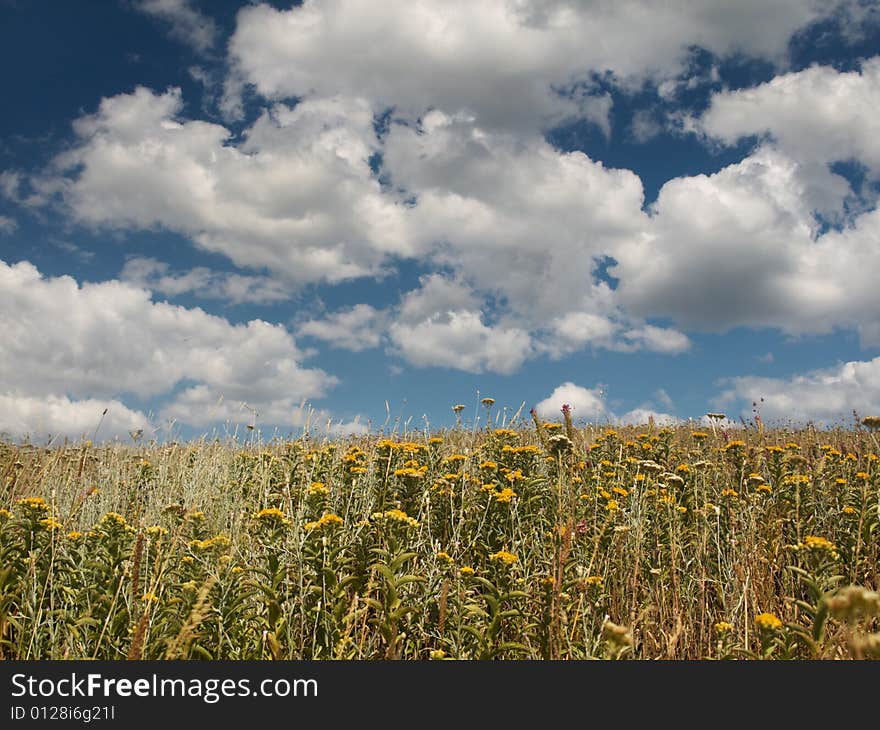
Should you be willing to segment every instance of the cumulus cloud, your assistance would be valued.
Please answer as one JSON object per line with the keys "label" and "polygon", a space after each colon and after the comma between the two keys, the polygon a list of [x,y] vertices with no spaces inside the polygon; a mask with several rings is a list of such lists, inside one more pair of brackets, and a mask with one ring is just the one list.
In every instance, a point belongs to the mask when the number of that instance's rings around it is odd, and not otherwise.
{"label": "cumulus cloud", "polygon": [[297,7],[281,11],[265,3],[241,9],[228,52],[240,84],[252,84],[260,95],[272,99],[341,93],[367,97],[377,110],[393,105],[401,114],[417,117],[430,108],[474,113],[482,124],[492,127],[534,129],[580,113],[585,99],[576,92],[589,86],[593,75],[611,74],[618,81],[635,86],[644,80],[679,76],[686,69],[689,50],[698,45],[722,57],[738,53],[778,61],[783,60],[792,33],[833,12],[837,4],[785,0],[769,4],[760,0],[655,3],[648,0],[578,3],[567,0],[486,0],[476,3],[465,0],[449,0],[441,4],[427,0],[395,0],[383,4],[383,13],[367,0],[310,0]]}
{"label": "cumulus cloud", "polygon": [[267,303],[283,301],[291,298],[291,292],[283,283],[270,277],[245,275],[227,272],[219,272],[203,267],[198,267],[182,272],[172,271],[170,265],[149,257],[132,257],[126,261],[119,278],[133,285],[172,297],[190,293],[200,298],[225,300],[235,304],[248,303]]}
{"label": "cumulus cloud", "polygon": [[712,175],[677,178],[664,185],[652,210],[651,225],[644,237],[633,239],[614,253],[618,264],[609,270],[620,279],[617,302],[634,315],[668,316],[685,328],[721,331],[737,326],[770,326],[795,334],[828,332],[834,328],[872,323],[880,300],[871,272],[880,253],[873,243],[880,225],[880,214],[876,210],[860,215],[850,227],[822,232],[816,206],[829,210],[841,204],[849,189],[846,180],[824,168],[797,161],[773,146],[762,146],[747,158]]}
{"label": "cumulus cloud", "polygon": [[620,415],[615,414],[607,405],[605,389],[600,386],[590,389],[568,381],[555,388],[549,397],[539,402],[535,407],[537,414],[545,420],[562,420],[562,406],[566,404],[572,408],[572,419],[590,422],[602,422],[626,425],[640,425],[649,423],[652,419],[656,425],[670,425],[680,421],[675,416],[655,410],[647,403]]}
{"label": "cumulus cloud", "polygon": [[[66,397],[79,400],[111,400],[123,395],[170,399],[159,414],[195,425],[209,424],[213,416],[248,423],[251,415],[241,407],[244,403],[260,412],[264,423],[289,424],[303,400],[321,397],[337,380],[320,369],[302,367],[304,356],[285,327],[258,320],[236,325],[202,311],[151,301],[148,291],[117,281],[80,285],[70,277],[44,278],[32,264],[24,262],[10,266],[0,261],[0,326],[5,334],[0,356],[0,378],[8,396],[31,398]],[[225,411],[213,408],[220,401]]]}
{"label": "cumulus cloud", "polygon": [[196,8],[190,0],[138,0],[134,6],[140,12],[155,18],[167,26],[169,35],[173,39],[191,46],[196,51],[202,53],[209,51],[215,44],[218,33],[218,29],[213,19],[205,15]]}
{"label": "cumulus cloud", "polygon": [[713,95],[708,109],[697,122],[698,129],[725,144],[733,144],[745,137],[770,135],[779,148],[795,159],[826,164],[837,161],[856,160],[868,167],[874,175],[880,174],[880,120],[875,112],[880,102],[880,56],[862,62],[860,70],[841,72],[829,66],[814,66],[798,72],[781,75],[755,87],[719,92]]}
{"label": "cumulus cloud", "polygon": [[48,437],[77,439],[94,437],[100,440],[108,438],[125,438],[129,432],[141,429],[146,432],[151,430],[151,424],[143,413],[129,408],[117,400],[88,399],[72,400],[65,396],[49,395],[40,397],[15,395],[8,393],[0,393],[0,433],[10,435],[15,438],[43,439]]}
{"label": "cumulus cloud", "polygon": [[179,118],[183,104],[179,88],[158,94],[140,86],[134,92],[103,99],[97,112],[75,121],[76,144],[54,161],[58,174],[49,181],[75,220],[90,227],[146,230],[161,228],[185,235],[200,247],[225,255],[242,268],[265,268],[292,284],[319,281],[337,282],[380,272],[386,256],[409,254],[402,224],[403,206],[383,195],[368,163],[377,146],[372,113],[365,102],[352,98],[305,101],[292,108],[279,104],[266,111],[245,132],[242,142],[233,144],[229,130],[217,124]]}
{"label": "cumulus cloud", "polygon": [[860,415],[872,415],[880,413],[880,357],[865,361],[849,361],[830,368],[817,370],[787,378],[771,378],[752,376],[744,376],[731,379],[719,398],[719,403],[723,405],[742,404],[742,416],[750,417],[753,403],[759,404],[759,413],[765,422],[790,422],[803,424],[811,421],[819,425],[850,424],[854,410]]}
{"label": "cumulus cloud", "polygon": [[392,350],[416,366],[450,367],[471,372],[489,371],[506,374],[516,371],[531,353],[532,343],[528,331],[498,323],[487,324],[479,307],[479,300],[460,282],[448,280],[438,274],[422,278],[421,287],[406,294],[401,301],[399,316],[389,327],[389,336],[393,346]]}
{"label": "cumulus cloud", "polygon": [[303,322],[297,328],[297,335],[302,336],[309,336],[325,341],[332,347],[358,352],[380,346],[386,322],[386,313],[367,304],[358,304],[350,308],[334,312],[320,319],[314,319]]}
{"label": "cumulus cloud", "polygon": [[524,325],[533,329],[572,310],[606,315],[613,295],[607,284],[593,280],[596,259],[642,231],[648,217],[642,212],[643,190],[639,177],[629,170],[608,168],[580,152],[560,153],[539,136],[519,136],[483,129],[472,117],[434,111],[426,115],[419,126],[394,125],[385,139],[384,164],[392,182],[414,197],[417,203],[408,210],[416,250],[426,251],[432,261],[466,276],[477,290],[496,294]]}
{"label": "cumulus cloud", "polygon": [[652,421],[658,426],[667,426],[674,425],[680,422],[680,419],[670,414],[643,407],[637,407],[615,418],[616,422],[622,425],[644,425],[648,424]]}
{"label": "cumulus cloud", "polygon": [[579,386],[569,381],[560,385],[545,399],[536,404],[535,409],[540,417],[547,420],[560,420],[562,406],[566,404],[572,407],[572,419],[581,419],[589,421],[604,420],[609,420],[609,413],[605,402],[604,391],[600,388],[591,389]]}

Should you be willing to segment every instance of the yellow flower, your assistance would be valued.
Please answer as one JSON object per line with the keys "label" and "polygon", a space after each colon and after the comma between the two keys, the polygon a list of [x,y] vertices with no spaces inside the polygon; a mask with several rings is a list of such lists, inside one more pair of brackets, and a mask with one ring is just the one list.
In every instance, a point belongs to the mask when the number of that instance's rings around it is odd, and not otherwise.
{"label": "yellow flower", "polygon": [[37,514],[43,514],[49,511],[49,506],[42,497],[28,497],[18,500],[17,505],[27,512],[31,512]]}
{"label": "yellow flower", "polygon": [[152,537],[157,538],[164,536],[168,534],[168,530],[164,527],[158,525],[154,525],[147,528],[146,533]]}
{"label": "yellow flower", "polygon": [[316,521],[308,522],[304,525],[304,530],[308,532],[327,526],[340,526],[344,524],[343,518],[334,513],[326,513]]}
{"label": "yellow flower", "polygon": [[505,437],[516,437],[518,433],[514,430],[506,428],[496,428],[493,432],[496,436],[504,438]]}
{"label": "yellow flower", "polygon": [[452,557],[447,553],[443,551],[439,551],[441,552],[436,553],[436,558],[439,560],[448,564],[452,563],[453,561]]}
{"label": "yellow flower", "polygon": [[803,546],[809,549],[819,551],[824,551],[830,553],[832,556],[837,557],[837,550],[835,544],[823,537],[812,535],[806,535],[803,542]]}
{"label": "yellow flower", "polygon": [[277,527],[290,524],[290,521],[282,510],[275,507],[272,507],[263,509],[253,517],[264,525]]}
{"label": "yellow flower", "polygon": [[497,561],[507,565],[511,565],[518,562],[518,556],[504,550],[497,551],[489,556],[490,560]]}
{"label": "yellow flower", "polygon": [[47,531],[52,532],[63,527],[62,523],[53,517],[50,517],[39,520],[39,524],[41,524]]}
{"label": "yellow flower", "polygon": [[782,627],[782,622],[775,614],[767,612],[758,614],[755,618],[755,622],[759,629],[769,631],[776,631]]}
{"label": "yellow flower", "polygon": [[843,514],[851,515],[854,514],[858,514],[858,512],[854,507],[847,505],[842,510]]}
{"label": "yellow flower", "polygon": [[510,488],[508,487],[496,493],[493,496],[496,502],[505,503],[509,503],[513,499],[517,497],[517,494]]}
{"label": "yellow flower", "polygon": [[498,466],[496,462],[492,461],[486,461],[481,463],[479,467],[480,469],[491,470],[496,470]]}
{"label": "yellow flower", "polygon": [[353,467],[349,469],[349,473],[352,474],[362,474],[368,472],[367,468],[357,466],[359,467]]}
{"label": "yellow flower", "polygon": [[705,432],[693,432],[691,435],[693,439],[697,440],[698,441],[708,438],[709,434]]}
{"label": "yellow flower", "polygon": [[419,527],[419,522],[414,518],[410,517],[407,513],[400,509],[395,508],[384,512],[375,512],[370,517],[375,521],[392,521],[406,526],[415,528]]}
{"label": "yellow flower", "polygon": [[730,633],[734,631],[734,626],[728,622],[724,621],[720,621],[713,625],[715,630],[718,634],[725,634]]}
{"label": "yellow flower", "polygon": [[605,507],[607,511],[612,512],[619,511],[620,507],[618,502],[612,499],[607,501],[606,507]]}
{"label": "yellow flower", "polygon": [[586,585],[600,587],[603,583],[603,577],[596,575],[591,575],[584,579],[584,582]]}
{"label": "yellow flower", "polygon": [[73,541],[77,541],[83,538],[84,534],[78,531],[70,531],[67,536],[69,540]]}
{"label": "yellow flower", "polygon": [[459,571],[460,575],[467,576],[474,575],[475,571],[472,567],[468,566],[462,566]]}

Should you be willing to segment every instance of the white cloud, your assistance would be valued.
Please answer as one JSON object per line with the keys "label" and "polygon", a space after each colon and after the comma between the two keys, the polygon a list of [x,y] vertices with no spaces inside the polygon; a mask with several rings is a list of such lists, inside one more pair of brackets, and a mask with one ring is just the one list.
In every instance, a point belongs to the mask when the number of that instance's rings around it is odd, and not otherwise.
{"label": "white cloud", "polygon": [[615,418],[615,422],[624,425],[644,425],[648,424],[653,420],[654,424],[658,426],[667,426],[674,425],[680,422],[680,419],[670,414],[643,407],[637,407]]}
{"label": "white cloud", "polygon": [[812,371],[787,378],[768,378],[752,376],[737,377],[730,380],[729,386],[720,396],[719,403],[727,405],[743,402],[742,417],[751,417],[752,403],[758,403],[760,416],[767,424],[788,422],[801,423],[812,421],[819,425],[851,425],[854,409],[860,416],[880,414],[880,356],[871,360],[846,362],[830,368]]}
{"label": "white cloud", "polygon": [[452,268],[478,291],[494,293],[527,329],[543,327],[548,320],[578,310],[606,316],[613,307],[610,287],[592,280],[597,258],[634,236],[640,235],[648,219],[642,212],[643,191],[640,179],[632,171],[607,168],[580,152],[560,153],[539,136],[516,136],[484,129],[470,117],[433,111],[424,117],[419,128],[394,124],[385,139],[384,162],[392,182],[416,198],[417,204],[408,210],[415,250],[425,251],[438,265]]}
{"label": "white cloud", "polygon": [[[302,367],[303,354],[285,328],[258,320],[236,325],[200,310],[152,302],[148,292],[117,280],[79,286],[71,277],[43,278],[33,265],[25,262],[10,266],[0,261],[0,327],[4,332],[4,345],[0,352],[0,379],[10,396],[43,398],[67,396],[73,399],[108,400],[127,394],[142,397],[172,398],[159,414],[195,425],[210,423],[212,406],[222,399],[226,409],[219,416],[246,423],[250,417],[240,404],[245,403],[263,413],[263,423],[292,424],[292,414],[303,400],[321,397],[337,380],[321,370]],[[184,388],[174,395],[174,387]]]}
{"label": "white cloud", "polygon": [[652,418],[656,425],[669,425],[679,422],[678,418],[667,413],[655,411],[646,404],[633,409],[621,415],[617,415],[608,407],[604,387],[586,388],[568,381],[554,389],[550,396],[536,405],[535,410],[540,417],[547,420],[562,420],[562,407],[565,403],[570,406],[573,420],[577,421],[614,423],[625,425],[638,425],[647,424]]}
{"label": "white cloud", "polygon": [[533,129],[579,112],[581,98],[561,98],[552,87],[564,89],[607,73],[634,87],[646,78],[676,77],[686,69],[689,48],[697,45],[724,57],[738,53],[780,61],[785,57],[788,40],[796,30],[834,11],[836,4],[785,0],[769,4],[761,0],[656,3],[649,0],[574,2],[566,0],[486,0],[476,3],[465,0],[392,0],[383,4],[381,13],[368,0],[324,0],[281,11],[264,4],[244,8],[238,13],[236,30],[229,43],[229,55],[241,83],[253,84],[257,92],[270,99],[346,94],[368,97],[377,110],[393,105],[399,113],[416,117],[430,108],[474,113],[484,126]]}
{"label": "white cloud", "polygon": [[691,343],[688,337],[675,329],[665,328],[649,325],[643,325],[623,332],[622,338],[627,343],[617,349],[644,349],[656,352],[670,354],[677,354],[690,349]]}
{"label": "white cloud", "polygon": [[604,397],[604,391],[600,388],[590,389],[579,386],[571,382],[566,382],[554,389],[550,396],[537,404],[534,408],[540,417],[547,420],[560,420],[562,416],[562,406],[566,404],[572,408],[572,419],[580,419],[588,421],[609,420],[611,416],[607,408]]}
{"label": "white cloud", "polygon": [[332,347],[345,349],[355,352],[380,346],[385,325],[386,313],[367,304],[358,304],[348,309],[339,311],[328,315],[321,319],[315,319],[304,322],[297,327],[297,335],[302,336],[310,336],[328,342]]}
{"label": "white cloud", "polygon": [[158,19],[169,26],[169,36],[178,41],[190,45],[195,51],[203,53],[208,51],[214,46],[218,33],[218,29],[212,18],[206,16],[193,6],[191,0],[138,0],[135,5],[136,9],[143,13]]}
{"label": "white cloud", "polygon": [[72,400],[64,396],[49,395],[40,397],[15,395],[11,393],[0,393],[0,434],[7,434],[15,438],[27,438],[38,440],[48,437],[66,437],[74,439],[95,437],[99,440],[118,437],[125,438],[129,431],[142,429],[146,432],[151,430],[150,422],[143,413],[130,409],[117,400],[86,399]]}
{"label": "white cloud", "polygon": [[421,286],[402,297],[397,318],[390,324],[388,332],[392,345],[391,351],[419,367],[449,367],[471,372],[489,371],[506,374],[516,371],[531,353],[532,343],[527,331],[499,323],[487,324],[479,307],[479,299],[460,281],[447,279],[439,274],[421,277]]}
{"label": "white cloud", "polygon": [[835,328],[872,323],[880,298],[872,272],[880,259],[880,251],[873,243],[880,228],[880,212],[861,214],[849,228],[821,233],[815,211],[821,203],[827,211],[842,203],[849,189],[847,182],[824,167],[798,162],[772,146],[763,146],[747,158],[712,175],[677,178],[664,185],[652,210],[651,224],[643,237],[633,239],[613,253],[619,264],[610,271],[619,278],[618,303],[633,315],[669,316],[680,326],[718,331],[737,326],[771,326],[795,334],[827,332]]}
{"label": "white cloud", "polygon": [[254,276],[214,271],[201,266],[184,272],[173,272],[168,264],[149,257],[132,257],[126,261],[120,274],[120,279],[135,286],[173,297],[188,293],[202,298],[226,300],[235,304],[246,303],[267,303],[283,301],[291,298],[291,292],[282,282],[265,276]]}
{"label": "white cloud", "polygon": [[558,358],[589,346],[595,349],[600,348],[623,352],[645,350],[667,354],[679,354],[690,349],[691,343],[687,336],[675,329],[635,323],[620,312],[615,313],[616,320],[609,316],[580,311],[568,313],[551,321],[548,330],[536,345],[539,352],[546,352],[553,358]]}
{"label": "white cloud", "polygon": [[74,123],[77,139],[72,149],[55,159],[59,175],[42,183],[57,190],[75,220],[87,226],[139,230],[162,228],[185,235],[202,248],[225,255],[242,268],[266,268],[288,282],[338,281],[379,273],[387,256],[410,254],[402,226],[403,206],[383,195],[368,163],[378,146],[367,104],[356,99],[330,99],[300,102],[294,109],[280,104],[265,112],[244,134],[243,142],[233,144],[229,130],[217,124],[178,118],[183,106],[178,88],[157,94],[140,86],[133,93],[103,99],[97,113],[80,118]]}
{"label": "white cloud", "polygon": [[0,235],[13,233],[17,229],[18,225],[16,220],[8,216],[0,215]]}
{"label": "white cloud", "polygon": [[859,71],[841,72],[826,66],[814,66],[798,72],[778,76],[756,87],[714,93],[709,107],[697,123],[698,129],[727,144],[733,144],[742,138],[753,135],[771,135],[781,150],[796,159],[824,163],[854,159],[867,166],[875,175],[880,174],[880,119],[875,111],[880,103],[880,56],[863,62]]}
{"label": "white cloud", "polygon": [[390,336],[400,354],[412,364],[423,367],[449,367],[470,372],[489,371],[507,375],[518,370],[530,353],[531,343],[528,333],[520,329],[489,326],[485,324],[479,311],[450,311],[449,312],[412,325],[398,322],[391,325]]}

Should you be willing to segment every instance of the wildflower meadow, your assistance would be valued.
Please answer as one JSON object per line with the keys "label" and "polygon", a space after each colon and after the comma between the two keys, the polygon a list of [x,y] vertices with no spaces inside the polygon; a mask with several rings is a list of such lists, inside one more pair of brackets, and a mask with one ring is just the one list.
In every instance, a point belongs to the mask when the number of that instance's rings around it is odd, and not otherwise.
{"label": "wildflower meadow", "polygon": [[849,428],[724,428],[692,422],[671,427],[574,425],[567,411],[559,424],[533,418],[501,426],[487,417],[482,425],[332,439],[305,434],[296,439],[167,443],[80,443],[54,448],[6,443],[0,448],[0,659],[860,659],[880,656],[880,547],[880,450],[870,417]]}

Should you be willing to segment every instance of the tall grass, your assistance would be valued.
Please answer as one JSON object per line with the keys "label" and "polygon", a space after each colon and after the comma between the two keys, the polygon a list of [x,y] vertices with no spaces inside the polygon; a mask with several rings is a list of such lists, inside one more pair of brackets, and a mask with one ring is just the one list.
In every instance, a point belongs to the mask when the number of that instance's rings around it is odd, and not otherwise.
{"label": "tall grass", "polygon": [[880,655],[878,518],[880,514],[880,450],[869,430],[696,430],[692,427],[576,427],[567,423],[406,434],[400,438],[356,437],[335,441],[309,439],[246,444],[211,442],[96,446],[86,443],[58,449],[0,444],[0,657],[26,659],[85,658],[329,659],[526,658],[860,658]]}

